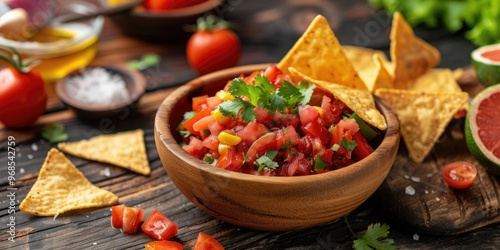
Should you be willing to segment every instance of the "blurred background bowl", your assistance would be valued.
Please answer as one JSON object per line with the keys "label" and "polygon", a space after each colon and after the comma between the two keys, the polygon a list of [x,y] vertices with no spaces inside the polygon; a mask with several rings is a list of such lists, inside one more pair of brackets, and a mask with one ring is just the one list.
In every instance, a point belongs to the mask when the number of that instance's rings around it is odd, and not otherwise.
{"label": "blurred background bowl", "polygon": [[[94,58],[97,52],[97,45],[99,37],[103,27],[104,19],[102,16],[91,18],[74,22],[62,23],[57,22],[57,17],[45,27],[38,31],[34,37],[29,40],[23,41],[10,40],[4,37],[0,36],[0,46],[10,47],[14,48],[20,53],[23,58],[36,58],[40,59],[40,64],[33,68],[40,73],[43,79],[47,82],[53,82],[78,68],[84,67],[90,63]],[[83,1],[73,0],[57,5],[55,16],[63,16],[70,13],[91,13],[98,10],[98,6],[89,2]]]}
{"label": "blurred background bowl", "polygon": [[155,120],[155,138],[157,150],[164,167],[172,181],[189,200],[209,214],[219,219],[242,227],[260,230],[279,231],[302,229],[330,222],[348,213],[360,205],[372,195],[385,179],[395,159],[399,144],[400,136],[399,123],[395,114],[387,108],[377,102],[377,106],[386,119],[388,126],[381,144],[366,158],[347,167],[325,173],[306,176],[278,177],[258,176],[219,169],[192,156],[183,150],[179,144],[183,140],[176,129],[182,120],[184,112],[190,111],[192,98],[203,94],[214,95],[216,91],[222,89],[228,81],[243,74],[247,75],[257,70],[264,70],[269,64],[261,64],[230,68],[199,77],[178,88],[163,101],[157,112]]}
{"label": "blurred background bowl", "polygon": [[[159,41],[180,40],[187,39],[191,33],[185,30],[186,25],[192,25],[196,24],[196,19],[214,11],[222,4],[223,0],[208,0],[199,4],[187,7],[159,12],[155,12],[149,11],[140,6],[128,11],[110,15],[110,19],[115,23],[127,34],[143,39],[153,41]],[[111,5],[110,0],[99,0],[103,7],[107,7]]]}
{"label": "blurred background bowl", "polygon": [[[146,82],[144,76],[140,73],[125,66],[111,65],[93,65],[73,71],[65,77],[57,81],[56,86],[56,93],[60,100],[68,107],[75,112],[76,115],[81,118],[88,121],[98,121],[105,118],[110,119],[118,118],[122,120],[131,116],[136,110],[138,101],[144,93],[146,88]],[[86,70],[92,69],[93,68],[103,68],[111,74],[119,75],[124,80],[126,88],[129,93],[129,99],[109,104],[94,104],[83,102],[74,98],[68,90],[66,80],[77,75],[81,75]],[[99,93],[94,94],[99,95]]]}

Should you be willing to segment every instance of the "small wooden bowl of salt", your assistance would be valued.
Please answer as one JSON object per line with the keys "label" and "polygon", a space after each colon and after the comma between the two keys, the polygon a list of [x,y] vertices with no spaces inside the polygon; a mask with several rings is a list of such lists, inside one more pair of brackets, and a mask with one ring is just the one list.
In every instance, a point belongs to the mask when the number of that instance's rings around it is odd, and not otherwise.
{"label": "small wooden bowl of salt", "polygon": [[146,82],[142,74],[124,66],[112,65],[95,65],[82,68],[70,73],[56,83],[56,93],[61,101],[72,110],[81,118],[87,120],[118,119],[123,120],[127,118],[135,112],[139,100],[145,91]]}

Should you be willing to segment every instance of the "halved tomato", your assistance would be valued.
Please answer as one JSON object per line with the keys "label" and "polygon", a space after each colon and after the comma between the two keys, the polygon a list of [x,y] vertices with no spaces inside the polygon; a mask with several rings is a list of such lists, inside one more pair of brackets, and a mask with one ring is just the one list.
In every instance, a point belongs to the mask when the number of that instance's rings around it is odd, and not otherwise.
{"label": "halved tomato", "polygon": [[477,175],[477,171],[476,167],[472,164],[467,162],[462,161],[453,162],[448,164],[443,167],[442,172],[442,176],[446,183],[453,188],[458,189],[463,189],[468,187],[472,185]]}

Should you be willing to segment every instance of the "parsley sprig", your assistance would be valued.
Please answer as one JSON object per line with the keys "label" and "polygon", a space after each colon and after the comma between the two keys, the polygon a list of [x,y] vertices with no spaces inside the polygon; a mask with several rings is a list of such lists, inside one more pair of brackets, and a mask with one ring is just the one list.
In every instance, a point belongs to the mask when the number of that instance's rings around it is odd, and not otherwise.
{"label": "parsley sprig", "polygon": [[277,111],[282,112],[289,108],[293,108],[298,104],[304,105],[308,103],[312,95],[314,85],[303,82],[296,86],[287,81],[283,81],[282,86],[276,89],[272,83],[263,75],[260,74],[255,77],[255,84],[246,84],[242,78],[237,78],[232,81],[227,91],[236,98],[232,100],[225,101],[219,105],[219,109],[223,115],[232,117],[233,119],[237,117],[241,109],[241,115],[244,122],[255,121],[256,117],[253,107],[259,107],[264,109],[269,113],[273,113]]}

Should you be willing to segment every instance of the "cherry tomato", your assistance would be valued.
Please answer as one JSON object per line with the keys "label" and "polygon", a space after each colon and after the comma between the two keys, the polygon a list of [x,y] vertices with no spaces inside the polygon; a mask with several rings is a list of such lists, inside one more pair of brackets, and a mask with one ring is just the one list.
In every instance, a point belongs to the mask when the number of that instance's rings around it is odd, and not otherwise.
{"label": "cherry tomato", "polygon": [[144,222],[141,227],[144,232],[153,238],[157,240],[169,240],[177,234],[178,228],[177,224],[171,220],[165,215],[158,210],[154,210],[148,218]]}
{"label": "cherry tomato", "polygon": [[200,232],[196,240],[195,245],[192,250],[224,250],[224,247],[214,238],[206,233]]}
{"label": "cherry tomato", "polygon": [[156,11],[162,11],[183,8],[196,5],[206,1],[208,0],[146,0],[142,2],[142,6],[147,9],[149,10]]}
{"label": "cherry tomato", "polygon": [[222,69],[234,66],[238,63],[240,57],[241,47],[238,36],[234,32],[227,28],[214,26],[213,28],[199,29],[189,38],[186,49],[187,59],[192,68],[196,70],[201,75]]}
{"label": "cherry tomato", "polygon": [[472,185],[475,179],[477,174],[477,170],[475,166],[467,162],[459,161],[453,162],[448,164],[443,167],[442,172],[442,176],[446,183],[453,188],[458,189],[463,189],[468,187]]}
{"label": "cherry tomato", "polygon": [[184,248],[183,247],[180,243],[172,241],[154,241],[146,244],[145,245],[145,250],[166,250],[164,249],[173,250],[181,250]]}
{"label": "cherry tomato", "polygon": [[43,80],[38,73],[31,71],[25,73],[13,67],[6,67],[0,70],[0,122],[4,124],[6,127],[17,128],[27,127],[31,125],[45,112],[47,99],[47,95],[45,89],[45,85]]}

